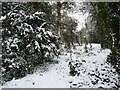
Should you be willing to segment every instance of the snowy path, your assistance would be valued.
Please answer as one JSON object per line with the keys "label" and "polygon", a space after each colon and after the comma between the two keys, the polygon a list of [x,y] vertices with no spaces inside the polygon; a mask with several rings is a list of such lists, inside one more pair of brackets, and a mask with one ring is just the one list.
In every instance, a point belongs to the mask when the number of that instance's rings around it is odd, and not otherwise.
{"label": "snowy path", "polygon": [[57,64],[53,64],[44,66],[44,67],[46,70],[46,72],[42,72],[43,69],[39,68],[35,73],[31,75],[27,75],[27,76],[21,79],[13,80],[9,82],[8,82],[3,86],[1,88],[21,88],[68,88],[73,87],[86,88],[90,87],[92,88],[105,87],[103,88],[117,87],[118,83],[118,76],[117,74],[110,64],[107,64],[106,61],[107,55],[111,52],[108,50],[100,50],[100,46],[96,44],[93,44],[93,50],[89,50],[89,53],[85,53],[84,51],[84,47],[76,46],[78,47],[74,50],[72,50],[72,62],[75,66],[76,64],[76,68],[79,74],[75,76],[74,77],[69,75],[69,71],[68,62],[70,57],[70,53],[64,52],[64,54],[59,57],[61,58],[58,58],[59,63]]}

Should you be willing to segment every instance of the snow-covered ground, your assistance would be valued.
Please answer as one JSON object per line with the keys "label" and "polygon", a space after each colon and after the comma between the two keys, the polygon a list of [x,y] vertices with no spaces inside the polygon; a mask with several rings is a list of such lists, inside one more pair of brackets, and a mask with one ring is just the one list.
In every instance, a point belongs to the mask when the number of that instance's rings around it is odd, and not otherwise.
{"label": "snow-covered ground", "polygon": [[42,67],[41,65],[37,70],[36,70],[34,74],[28,75],[25,77],[20,79],[14,80],[8,82],[2,86],[0,88],[79,88],[96,88],[101,87],[106,88],[117,87],[118,82],[118,76],[115,70],[110,64],[106,63],[106,60],[107,56],[110,52],[111,51],[107,49],[105,50],[101,50],[99,44],[92,44],[93,47],[91,51],[89,48],[88,53],[85,53],[84,50],[84,46],[76,46],[76,49],[72,49],[72,61],[71,61],[73,65],[74,66],[76,67],[76,71],[79,73],[74,76],[70,76],[69,73],[69,66],[68,64],[71,59],[70,58],[70,53],[65,51],[63,51],[59,58],[57,58],[55,59],[59,61],[59,63],[51,64],[47,64]]}

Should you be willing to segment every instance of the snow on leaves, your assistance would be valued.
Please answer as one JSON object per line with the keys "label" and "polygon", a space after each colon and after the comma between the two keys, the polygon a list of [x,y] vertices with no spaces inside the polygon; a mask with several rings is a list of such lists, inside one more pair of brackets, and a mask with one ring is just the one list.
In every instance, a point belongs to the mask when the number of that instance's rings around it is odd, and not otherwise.
{"label": "snow on leaves", "polygon": [[[5,18],[3,20],[4,27],[2,28],[4,29],[2,33],[3,35],[3,58],[2,56],[3,60],[3,76],[5,77],[5,81],[10,80],[13,78],[16,78],[24,76],[27,73],[33,70],[30,69],[32,69],[37,65],[43,62],[48,61],[55,55],[59,55],[57,53],[57,46],[56,48],[57,42],[57,36],[50,31],[49,29],[49,25],[45,20],[45,12],[42,11],[28,12],[23,9],[24,4],[20,3],[12,4],[14,3],[3,3],[6,4],[11,4],[10,10],[7,12],[6,13],[3,9],[4,14],[3,14]],[[9,8],[5,7],[3,8],[7,8],[5,10]],[[7,77],[8,74],[10,77]],[[47,28],[45,28],[46,26],[47,24]],[[11,75],[9,75],[10,73]]]}

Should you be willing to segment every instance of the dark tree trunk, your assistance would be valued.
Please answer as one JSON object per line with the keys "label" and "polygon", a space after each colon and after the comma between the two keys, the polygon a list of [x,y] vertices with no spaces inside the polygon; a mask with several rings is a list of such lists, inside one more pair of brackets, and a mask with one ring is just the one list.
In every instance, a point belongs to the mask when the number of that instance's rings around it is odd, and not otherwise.
{"label": "dark tree trunk", "polygon": [[57,30],[59,36],[61,36],[61,9],[62,5],[61,2],[57,2],[57,28],[58,32]]}

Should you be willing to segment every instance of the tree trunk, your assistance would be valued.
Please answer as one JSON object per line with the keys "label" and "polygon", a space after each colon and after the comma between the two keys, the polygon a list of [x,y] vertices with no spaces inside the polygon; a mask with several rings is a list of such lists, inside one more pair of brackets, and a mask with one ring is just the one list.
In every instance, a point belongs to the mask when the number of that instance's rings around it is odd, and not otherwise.
{"label": "tree trunk", "polygon": [[61,9],[62,5],[61,2],[57,2],[57,29],[59,31],[57,31],[60,38],[61,34]]}
{"label": "tree trunk", "polygon": [[[113,55],[116,54],[117,54],[117,51],[116,53],[114,49],[116,49],[116,50],[119,49],[119,32],[120,34],[119,27],[119,18],[117,17],[113,17],[111,18],[112,20],[112,31],[114,39],[113,43],[114,41],[114,46],[113,44],[114,48],[113,46],[113,53],[112,51]],[[117,3],[113,3],[111,6],[111,9],[113,9],[114,13],[118,13],[118,8]]]}

